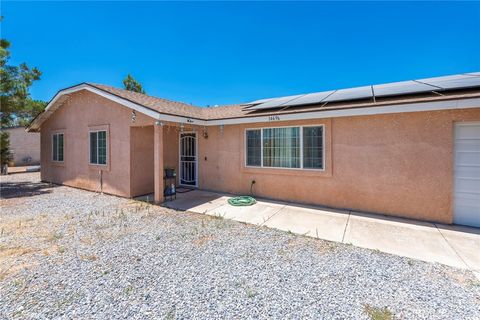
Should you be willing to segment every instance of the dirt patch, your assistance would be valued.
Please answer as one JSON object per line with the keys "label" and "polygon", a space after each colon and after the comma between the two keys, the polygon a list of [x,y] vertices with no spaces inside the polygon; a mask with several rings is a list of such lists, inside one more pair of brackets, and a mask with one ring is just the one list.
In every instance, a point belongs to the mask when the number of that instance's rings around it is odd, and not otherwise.
{"label": "dirt patch", "polygon": [[15,247],[0,246],[0,281],[21,271],[26,268],[30,268],[36,266],[36,259],[32,258],[33,254],[41,251],[35,248],[19,246]]}
{"label": "dirt patch", "polygon": [[216,238],[212,235],[202,235],[194,240],[193,243],[197,246],[202,246]]}

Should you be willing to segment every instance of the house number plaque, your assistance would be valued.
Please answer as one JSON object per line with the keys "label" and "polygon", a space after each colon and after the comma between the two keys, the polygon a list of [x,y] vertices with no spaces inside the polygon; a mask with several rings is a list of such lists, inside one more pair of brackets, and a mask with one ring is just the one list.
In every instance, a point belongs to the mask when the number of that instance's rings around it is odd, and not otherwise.
{"label": "house number plaque", "polygon": [[268,119],[270,121],[279,121],[280,119],[280,117],[278,116],[269,116]]}

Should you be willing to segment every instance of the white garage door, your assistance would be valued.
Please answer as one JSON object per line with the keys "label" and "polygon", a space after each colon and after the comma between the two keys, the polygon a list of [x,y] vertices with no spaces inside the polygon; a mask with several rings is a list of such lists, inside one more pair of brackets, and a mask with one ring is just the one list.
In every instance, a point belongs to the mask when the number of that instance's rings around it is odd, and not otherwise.
{"label": "white garage door", "polygon": [[455,140],[454,171],[454,223],[457,224],[480,227],[480,122],[470,123],[455,123]]}

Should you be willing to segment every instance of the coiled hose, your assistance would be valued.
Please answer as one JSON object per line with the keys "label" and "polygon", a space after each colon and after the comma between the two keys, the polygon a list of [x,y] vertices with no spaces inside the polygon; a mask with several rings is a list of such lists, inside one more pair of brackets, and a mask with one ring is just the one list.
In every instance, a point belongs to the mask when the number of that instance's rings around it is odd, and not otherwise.
{"label": "coiled hose", "polygon": [[237,196],[239,197],[235,197],[228,199],[228,203],[233,206],[248,206],[252,205],[256,203],[256,201],[253,197],[249,196]]}

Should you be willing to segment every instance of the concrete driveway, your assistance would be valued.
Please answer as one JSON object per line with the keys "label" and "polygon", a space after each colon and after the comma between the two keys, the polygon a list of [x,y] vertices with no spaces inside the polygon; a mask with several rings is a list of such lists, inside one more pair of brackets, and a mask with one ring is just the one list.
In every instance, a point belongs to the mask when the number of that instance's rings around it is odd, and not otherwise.
{"label": "concrete driveway", "polygon": [[459,268],[472,270],[480,280],[480,229],[459,226],[439,224],[343,210],[338,210],[266,200],[259,200],[255,205],[247,207],[236,207],[229,205],[227,201],[231,196],[217,193],[196,190],[183,194],[179,194],[176,200],[164,203],[167,207],[175,209],[221,217],[242,222],[281,230],[301,235],[348,244],[429,262],[435,262]]}

